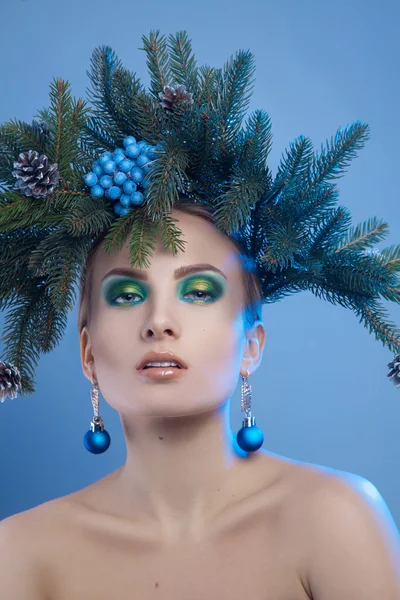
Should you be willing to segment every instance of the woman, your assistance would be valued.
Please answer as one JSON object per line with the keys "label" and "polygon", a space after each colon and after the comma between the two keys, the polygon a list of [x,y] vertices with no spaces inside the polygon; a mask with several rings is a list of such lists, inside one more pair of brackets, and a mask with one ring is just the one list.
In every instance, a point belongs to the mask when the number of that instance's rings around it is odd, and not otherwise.
{"label": "woman", "polygon": [[[266,334],[262,321],[257,318],[257,290],[246,283],[252,280],[235,242],[215,229],[204,208],[183,205],[174,214],[188,244],[183,258],[164,249],[159,237],[150,268],[130,274],[128,246],[109,256],[98,242],[87,261],[80,300],[79,324],[82,367],[86,378],[97,383],[106,401],[120,413],[127,449],[126,463],[109,475],[75,493],[52,500],[1,522],[1,588],[5,598],[67,600],[114,597],[120,600],[152,598],[157,591],[165,598],[240,598],[246,592],[255,598],[372,599],[378,597],[390,600],[399,599],[399,544],[396,528],[382,501],[373,503],[360,477],[281,457],[265,450],[248,454],[239,448],[229,424],[230,399],[236,387],[239,374],[252,376],[261,363]],[[172,377],[151,377],[137,368],[147,351],[173,353],[184,368]],[[211,266],[176,279],[175,269],[200,263]],[[126,275],[111,274],[115,268],[128,270]]]}
{"label": "woman", "polygon": [[[300,222],[298,196],[304,203],[304,217],[319,209],[312,194],[308,213],[300,187],[311,183],[295,174],[307,164],[306,139],[294,148],[277,181],[271,184],[261,156],[269,144],[269,125],[261,113],[235,142],[225,134],[234,121],[225,110],[214,108],[224,98],[240,104],[244,93],[221,94],[218,85],[240,85],[241,77],[218,78],[214,88],[210,72],[199,89],[193,72],[188,78],[198,92],[184,129],[172,105],[190,101],[191,93],[163,90],[161,106],[174,114],[160,137],[165,144],[164,155],[154,161],[148,217],[155,217],[159,227],[150,264],[132,267],[130,252],[142,257],[142,240],[149,232],[136,224],[133,238],[110,252],[109,239],[118,239],[125,222],[120,217],[97,238],[85,262],[81,282],[79,328],[82,370],[93,386],[94,419],[85,439],[86,449],[96,453],[106,450],[110,440],[98,413],[97,390],[120,415],[127,448],[126,464],[94,484],[3,520],[0,524],[0,597],[12,600],[77,600],[83,598],[145,600],[159,596],[166,600],[240,599],[246,594],[256,599],[393,600],[400,598],[400,542],[396,527],[380,493],[363,477],[293,460],[261,449],[262,439],[248,412],[248,391],[244,392],[243,406],[247,415],[241,435],[236,436],[229,427],[230,399],[241,375],[247,383],[261,363],[266,335],[260,312],[265,295],[276,298],[287,290],[311,281],[311,274],[333,291],[340,264],[331,281],[318,270],[330,254],[318,247],[318,241],[331,248],[325,236],[308,245]],[[109,220],[108,202],[94,204],[85,188],[81,190],[65,162],[60,185],[56,164],[32,152],[21,152],[15,171],[21,195],[55,196],[56,209],[49,219],[41,207],[35,217],[42,227],[22,234],[37,236],[34,256],[24,247],[24,261],[19,255],[17,218],[24,219],[21,197],[4,194],[5,209],[0,218],[9,224],[11,240],[1,241],[8,283],[3,285],[3,298],[17,290],[34,303],[48,284],[51,302],[44,296],[45,312],[27,306],[43,350],[49,346],[48,325],[69,303],[60,273],[69,273],[67,258],[80,253],[78,234]],[[221,232],[210,205],[179,202],[171,210],[186,243],[185,253],[173,253],[163,238],[175,239],[165,212],[176,183],[185,180],[200,198],[211,194],[219,198],[227,176],[230,183],[218,215],[227,223],[243,223],[250,214],[249,203],[258,197],[251,239],[244,253],[238,237]],[[145,194],[133,192],[131,207],[125,210],[118,186],[126,185],[126,178],[115,165],[139,156],[135,137],[124,138],[125,151],[102,157],[111,175],[89,173],[84,180],[96,197],[119,202],[113,206],[118,216],[134,213]],[[54,132],[59,127],[69,134],[55,137],[67,144],[78,118],[58,120],[56,107],[68,103],[62,81],[54,89]],[[157,109],[134,94],[117,106],[152,106],[137,120],[148,138],[155,133]],[[19,387],[19,373],[9,364],[0,373],[6,383],[1,392]],[[358,260],[360,269],[378,269],[377,262],[351,250],[346,259]],[[244,53],[228,69],[245,69],[249,79],[251,55]],[[359,124],[347,134],[349,147],[364,135],[365,127]],[[106,47],[101,58],[107,78],[114,58]],[[248,253],[257,258],[268,258],[263,279]],[[32,391],[27,363],[20,361],[25,388]],[[158,368],[150,363],[166,358],[180,365]],[[77,142],[76,161],[81,173],[84,154]],[[352,296],[355,288],[343,284],[339,292]],[[176,50],[188,43],[177,34]],[[161,79],[153,74],[153,89],[158,89]],[[302,250],[293,258],[290,243]],[[221,118],[223,135],[214,135]],[[35,219],[33,207],[29,205],[29,222]],[[146,50],[163,47],[160,40]],[[308,263],[303,248],[311,248]],[[48,238],[40,238],[47,224]],[[57,218],[62,228],[54,233]],[[62,187],[58,206],[57,185]],[[280,247],[279,236],[289,243]],[[187,162],[189,140],[191,167]],[[147,143],[139,149],[146,155]],[[328,187],[322,189],[325,203]],[[49,264],[39,264],[42,255]],[[46,150],[47,137],[40,140]]]}

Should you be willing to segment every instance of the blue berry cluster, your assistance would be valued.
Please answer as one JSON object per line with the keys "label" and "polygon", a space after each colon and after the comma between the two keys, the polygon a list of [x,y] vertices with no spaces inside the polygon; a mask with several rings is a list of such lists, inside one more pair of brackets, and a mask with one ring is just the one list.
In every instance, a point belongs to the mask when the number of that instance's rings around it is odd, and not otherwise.
{"label": "blue berry cluster", "polygon": [[[161,149],[160,145],[152,146],[144,141],[137,142],[133,136],[126,136],[123,141],[124,148],[116,148],[114,152],[104,152],[94,164],[92,170],[84,176],[84,181],[91,189],[91,195],[96,198],[104,196],[114,202],[114,212],[119,215],[126,215],[132,207],[141,205],[144,201],[146,188],[150,185],[150,180],[142,181],[151,168],[150,162],[157,157],[156,151]],[[139,183],[142,191],[138,190]]]}

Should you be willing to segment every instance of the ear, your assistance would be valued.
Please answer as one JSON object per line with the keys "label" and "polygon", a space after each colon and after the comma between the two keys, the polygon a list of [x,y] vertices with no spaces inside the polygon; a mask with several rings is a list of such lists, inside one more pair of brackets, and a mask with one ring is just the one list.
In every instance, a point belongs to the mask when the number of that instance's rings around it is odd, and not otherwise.
{"label": "ear", "polygon": [[265,327],[262,321],[256,321],[253,326],[246,331],[246,348],[241,365],[241,374],[245,377],[247,368],[251,374],[257,369],[261,361],[266,338],[266,332]]}
{"label": "ear", "polygon": [[80,334],[80,353],[82,368],[84,374],[89,380],[92,384],[94,377],[94,358],[92,353],[90,337],[88,330],[86,326],[84,326]]}

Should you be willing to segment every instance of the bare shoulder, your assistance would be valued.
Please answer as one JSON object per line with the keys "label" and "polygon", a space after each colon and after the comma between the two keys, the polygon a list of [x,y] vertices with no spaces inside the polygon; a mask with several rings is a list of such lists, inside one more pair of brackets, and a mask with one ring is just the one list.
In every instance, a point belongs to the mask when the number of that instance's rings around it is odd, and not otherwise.
{"label": "bare shoulder", "polygon": [[[45,524],[49,522],[45,517],[43,510],[34,508],[3,519],[0,523],[0,598],[18,598],[18,600],[47,600],[46,585],[46,558],[47,554],[45,541]],[[39,521],[44,524],[44,528],[39,525]]]}
{"label": "bare shoulder", "polygon": [[13,548],[20,557],[25,559],[35,565],[39,569],[45,563],[48,556],[48,550],[51,540],[59,538],[60,531],[63,531],[64,525],[68,520],[68,502],[64,502],[64,497],[60,497],[43,503],[30,509],[15,514],[0,521],[0,544],[2,551],[7,551]]}
{"label": "bare shoulder", "polygon": [[313,465],[298,469],[297,501],[292,503],[289,513],[299,526],[302,540],[302,581],[310,597],[321,599],[338,600],[344,597],[366,600],[380,598],[400,598],[400,535],[386,502],[374,484],[364,477],[348,472]]}

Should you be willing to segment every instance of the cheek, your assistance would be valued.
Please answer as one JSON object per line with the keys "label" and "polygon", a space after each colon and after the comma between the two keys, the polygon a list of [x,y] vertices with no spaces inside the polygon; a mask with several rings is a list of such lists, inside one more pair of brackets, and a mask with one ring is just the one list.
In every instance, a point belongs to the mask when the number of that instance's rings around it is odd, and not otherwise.
{"label": "cheek", "polygon": [[[219,383],[225,385],[234,378],[236,381],[240,368],[242,358],[244,338],[243,321],[241,313],[234,315],[228,315],[225,310],[225,314],[220,314],[210,322],[210,318],[205,319],[204,324],[200,322],[195,329],[188,328],[188,336],[190,331],[192,331],[191,336],[193,340],[197,339],[198,345],[193,345],[193,355],[198,358],[199,372],[209,377],[211,373],[217,378]],[[194,331],[197,331],[197,336],[194,335]]]}
{"label": "cheek", "polygon": [[138,344],[140,340],[137,321],[132,322],[128,317],[127,312],[123,314],[124,309],[119,309],[112,311],[103,311],[100,318],[97,319],[92,337],[93,341],[92,343],[93,353],[97,364],[101,365],[102,369],[108,370],[112,369],[115,373],[122,368],[130,364],[134,367],[138,358]]}

